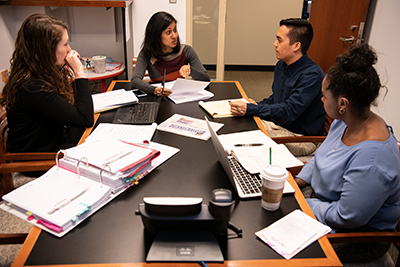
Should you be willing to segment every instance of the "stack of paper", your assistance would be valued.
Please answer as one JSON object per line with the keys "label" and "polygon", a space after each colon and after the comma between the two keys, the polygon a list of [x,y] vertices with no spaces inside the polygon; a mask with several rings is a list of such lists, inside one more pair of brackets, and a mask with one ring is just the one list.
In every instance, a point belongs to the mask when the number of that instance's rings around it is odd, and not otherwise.
{"label": "stack of paper", "polygon": [[0,205],[0,208],[17,216],[57,236],[61,237],[103,206],[130,187],[137,184],[140,179],[178,152],[178,149],[152,142],[145,147],[123,142],[111,137],[97,137],[77,147],[67,149],[63,159],[59,159],[59,165],[52,168],[42,176],[22,186],[3,196],[4,203]]}
{"label": "stack of paper", "polygon": [[148,164],[154,159],[160,155],[160,151],[152,149],[148,146],[140,146],[135,144],[127,143],[111,137],[104,136],[98,139],[92,139],[78,146],[70,148],[65,150],[66,154],[59,162],[61,167],[78,172],[77,166],[79,161],[79,170],[82,175],[95,181],[99,181],[101,172],[102,182],[106,185],[111,187],[113,192],[117,192],[127,186],[131,183],[130,179],[135,177],[140,178],[147,174]]}
{"label": "stack of paper", "polygon": [[127,91],[124,89],[117,89],[119,90],[114,90],[109,92],[101,93],[92,95],[94,109],[94,113],[96,113],[116,108],[127,105],[133,104],[138,102],[138,99],[135,94],[131,91]]}
{"label": "stack of paper", "polygon": [[[45,174],[37,179],[18,188],[3,196],[5,203],[3,209],[23,218],[47,231],[56,235],[61,236],[70,230],[103,205],[111,197],[111,188],[105,185],[101,186],[98,182],[78,176],[73,172],[54,166]],[[13,213],[19,211],[20,213]]]}
{"label": "stack of paper", "polygon": [[302,250],[323,236],[331,231],[331,228],[317,221],[299,210],[295,210],[266,228],[260,231],[255,233],[256,235],[286,259],[290,259]]}
{"label": "stack of paper", "polygon": [[201,100],[208,99],[215,95],[209,91],[204,89],[208,86],[209,82],[199,81],[188,79],[182,79],[180,78],[174,81],[165,83],[165,87],[172,90],[172,94],[167,97],[172,100],[176,104],[197,101]]}

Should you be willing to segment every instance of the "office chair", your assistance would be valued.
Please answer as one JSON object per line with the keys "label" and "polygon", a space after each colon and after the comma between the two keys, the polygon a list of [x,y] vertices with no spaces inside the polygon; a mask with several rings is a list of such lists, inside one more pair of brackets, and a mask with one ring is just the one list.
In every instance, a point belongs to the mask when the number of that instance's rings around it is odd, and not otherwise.
{"label": "office chair", "polygon": [[1,74],[3,83],[7,83],[6,82],[8,79],[8,71],[9,70],[5,69],[1,71]]}
{"label": "office chair", "polygon": [[50,169],[51,167],[55,165],[55,161],[56,153],[52,152],[19,153],[12,153],[7,150],[8,124],[5,108],[0,111],[0,197],[7,193],[11,191],[15,188],[13,182],[11,173],[16,172],[41,171]]}

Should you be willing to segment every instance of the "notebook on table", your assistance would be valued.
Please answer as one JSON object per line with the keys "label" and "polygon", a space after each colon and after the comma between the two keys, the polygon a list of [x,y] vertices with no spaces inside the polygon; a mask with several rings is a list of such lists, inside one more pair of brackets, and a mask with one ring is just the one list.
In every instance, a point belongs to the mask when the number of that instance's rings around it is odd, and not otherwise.
{"label": "notebook on table", "polygon": [[[242,167],[242,166],[234,157],[227,153],[219,139],[215,131],[211,126],[206,116],[205,118],[206,122],[211,135],[211,139],[216,153],[219,161],[223,168],[230,181],[238,194],[240,198],[248,198],[261,197],[261,188],[262,184],[260,174],[252,174]],[[294,193],[293,187],[286,181],[283,193]]]}
{"label": "notebook on table", "polygon": [[158,97],[156,102],[138,102],[137,104],[127,107],[123,107],[118,109],[116,114],[113,120],[113,123],[120,124],[152,124],[157,118],[159,106],[161,101],[164,89],[165,83],[166,69],[164,72],[162,83],[162,92]]}

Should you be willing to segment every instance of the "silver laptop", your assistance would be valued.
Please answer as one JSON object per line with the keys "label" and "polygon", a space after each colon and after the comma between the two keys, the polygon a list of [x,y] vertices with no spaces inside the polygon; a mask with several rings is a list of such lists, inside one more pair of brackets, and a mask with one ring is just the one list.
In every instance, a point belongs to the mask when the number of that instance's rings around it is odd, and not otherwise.
{"label": "silver laptop", "polygon": [[235,158],[226,152],[215,131],[212,127],[206,116],[205,118],[206,122],[211,135],[211,139],[216,153],[219,161],[232,184],[235,188],[240,198],[244,198],[261,197],[261,179],[258,174],[251,174],[245,170]]}
{"label": "silver laptop", "polygon": [[[215,131],[212,127],[206,116],[205,118],[206,122],[211,135],[211,139],[216,153],[219,161],[221,164],[226,174],[234,187],[240,198],[246,198],[261,197],[261,188],[262,184],[260,174],[252,174],[245,170],[239,162],[225,150],[217,135]],[[294,193],[294,189],[286,180],[283,194],[290,193]]]}

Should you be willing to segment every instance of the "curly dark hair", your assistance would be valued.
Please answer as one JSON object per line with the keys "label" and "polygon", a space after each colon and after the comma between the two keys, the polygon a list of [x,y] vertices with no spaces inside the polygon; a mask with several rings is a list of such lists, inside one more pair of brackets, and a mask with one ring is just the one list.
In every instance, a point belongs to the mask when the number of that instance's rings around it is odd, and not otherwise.
{"label": "curly dark hair", "polygon": [[18,90],[29,90],[28,85],[33,76],[43,83],[42,91],[56,92],[69,102],[74,103],[74,95],[71,84],[73,73],[68,67],[60,71],[61,66],[56,65],[57,60],[56,53],[57,45],[62,39],[64,31],[68,28],[67,24],[60,20],[51,16],[43,14],[33,14],[26,19],[22,24],[18,32],[15,44],[15,48],[10,61],[10,73],[9,78],[3,89],[1,103],[9,109],[12,109],[16,101]]}
{"label": "curly dark hair", "polygon": [[312,26],[309,21],[305,19],[295,18],[290,18],[288,19],[282,19],[280,22],[280,26],[284,25],[289,28],[290,32],[289,30],[288,36],[290,40],[290,45],[291,45],[296,42],[300,42],[301,44],[301,51],[303,55],[306,54],[311,43],[313,38],[313,30]]}
{"label": "curly dark hair", "polygon": [[[142,49],[146,56],[151,57],[158,59],[158,60],[167,55],[167,54],[163,53],[162,48],[161,35],[164,30],[173,22],[177,23],[177,20],[170,14],[166,12],[162,11],[153,14],[148,23],[146,27],[144,40],[142,44]],[[171,53],[179,53],[181,45],[179,35],[177,39],[177,44]]]}
{"label": "curly dark hair", "polygon": [[373,66],[377,61],[377,56],[375,50],[367,44],[353,44],[347,52],[341,55],[336,58],[336,64],[329,69],[326,78],[329,84],[327,89],[331,91],[332,95],[336,98],[343,96],[347,98],[355,112],[360,111],[360,112],[369,107],[377,99],[381,87],[382,87],[379,76],[374,67]]}

